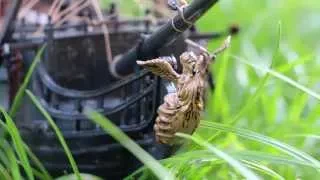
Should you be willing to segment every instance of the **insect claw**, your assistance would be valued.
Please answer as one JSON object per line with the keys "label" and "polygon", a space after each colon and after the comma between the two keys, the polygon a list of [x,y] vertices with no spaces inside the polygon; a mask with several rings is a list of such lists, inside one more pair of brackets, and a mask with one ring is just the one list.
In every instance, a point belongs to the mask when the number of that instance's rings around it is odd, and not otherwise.
{"label": "insect claw", "polygon": [[225,40],[221,46],[212,53],[211,57],[214,59],[215,57],[226,49],[230,47],[231,41],[231,35],[229,35]]}

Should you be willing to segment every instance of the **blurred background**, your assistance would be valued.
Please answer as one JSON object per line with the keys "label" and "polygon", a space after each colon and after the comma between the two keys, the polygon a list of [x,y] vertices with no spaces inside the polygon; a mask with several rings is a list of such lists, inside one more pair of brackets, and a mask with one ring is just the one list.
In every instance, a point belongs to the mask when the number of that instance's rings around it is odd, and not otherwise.
{"label": "blurred background", "polygon": [[[216,87],[213,93],[209,95],[204,120],[242,129],[247,129],[276,139],[280,141],[291,145],[309,154],[315,158],[320,160],[320,102],[320,1],[316,0],[303,1],[299,0],[261,0],[257,1],[249,0],[221,0],[197,22],[197,26],[201,32],[222,32],[231,26],[237,25],[241,32],[232,38],[231,47],[224,55],[219,56],[212,66]],[[266,146],[260,143],[249,140],[230,132],[225,132],[216,136],[217,130],[200,127],[195,133],[218,148],[231,153],[246,153],[260,157],[258,162],[273,170],[285,179],[316,179],[314,175],[319,173],[309,166],[300,166],[289,161],[285,162],[279,159],[272,159],[271,155],[282,157],[282,153],[272,147]],[[101,9],[108,10],[111,2],[118,4],[121,15],[128,17],[141,17],[145,15],[146,9],[156,8],[151,0],[119,0],[115,1],[100,0]],[[202,172],[204,177],[215,177],[223,179],[227,177],[238,177],[229,166],[221,166],[204,163],[196,167],[188,169],[180,167],[177,171],[191,179],[196,177],[191,174],[200,169],[199,178]],[[0,73],[0,103],[7,106],[7,89],[2,85],[5,81],[6,73],[2,67]],[[187,142],[177,154],[203,149],[204,148]],[[209,40],[208,49],[212,51],[220,45],[224,38]],[[172,160],[168,163],[171,168],[179,160]],[[209,170],[204,167],[215,167]],[[265,176],[267,180],[271,176]]]}
{"label": "blurred background", "polygon": [[[206,120],[225,124],[234,123],[230,124],[235,127],[244,128],[272,137],[301,149],[318,159],[320,158],[319,141],[320,105],[319,101],[320,85],[320,40],[319,36],[320,28],[320,2],[316,0],[303,1],[297,0],[262,0],[258,1],[246,0],[239,1],[235,0],[220,0],[218,4],[209,11],[197,24],[201,32],[222,31],[231,25],[236,24],[240,27],[240,33],[232,39],[231,47],[227,56],[222,56],[218,58],[212,69],[214,73],[217,85],[214,94],[210,98],[208,103]],[[232,152],[237,151],[243,152],[248,151],[278,153],[272,148],[246,140],[231,133],[225,133],[211,140],[215,130],[201,129],[195,133],[209,140],[216,146]],[[304,179],[313,179],[316,172],[307,168],[295,168],[289,165],[278,166],[277,163],[267,165],[273,168],[286,179],[296,179],[300,177]],[[118,1],[125,14],[139,15],[139,10],[147,5],[127,0]],[[223,38],[209,42],[208,49],[212,50],[220,45]],[[266,78],[268,68],[271,68],[286,78],[272,75]],[[254,68],[248,64],[260,67]],[[222,178],[225,171],[221,171]],[[239,57],[247,62],[240,61]],[[307,93],[311,90],[314,94]],[[191,148],[186,145],[186,149]]]}

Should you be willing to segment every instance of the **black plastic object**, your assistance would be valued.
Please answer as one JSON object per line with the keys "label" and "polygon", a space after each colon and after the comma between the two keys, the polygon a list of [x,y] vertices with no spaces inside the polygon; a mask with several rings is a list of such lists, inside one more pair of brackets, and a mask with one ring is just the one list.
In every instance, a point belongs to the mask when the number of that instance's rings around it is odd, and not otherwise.
{"label": "black plastic object", "polygon": [[[141,165],[137,159],[94,123],[86,118],[82,113],[87,109],[93,109],[103,114],[108,118],[148,152],[158,159],[166,158],[171,152],[171,147],[157,144],[154,139],[153,126],[157,108],[160,104],[163,97],[168,91],[164,82],[147,71],[136,69],[135,73],[123,80],[116,80],[110,75],[108,62],[106,58],[103,34],[98,31],[90,33],[86,31],[73,30],[69,33],[59,30],[51,29],[43,41],[47,42],[47,47],[28,88],[39,98],[42,105],[49,113],[63,133],[81,172],[94,174],[109,179],[119,179],[128,174]],[[55,175],[59,176],[65,171],[72,173],[69,163],[61,146],[46,120],[26,96],[22,105],[15,119],[24,139],[31,149],[42,161],[47,169]],[[117,29],[110,28],[110,35],[112,54],[116,56],[124,53],[134,44],[138,43],[142,39],[141,28],[145,33],[145,23]],[[178,57],[187,47],[182,36],[181,38],[156,52],[158,56],[165,56],[174,55]],[[23,48],[19,50],[23,55],[24,66],[23,71],[27,71],[36,53],[36,48],[30,49]],[[26,37],[22,43],[26,44],[34,40]]]}
{"label": "black plastic object", "polygon": [[171,19],[165,24],[158,29],[151,36],[147,38],[138,46],[133,48],[122,56],[119,60],[114,62],[111,67],[112,72],[115,77],[125,77],[130,74],[134,72],[135,63],[136,59],[143,60],[151,59],[156,58],[155,53],[158,49],[173,41],[177,38],[187,30],[206,12],[215,4],[219,1],[217,0],[195,0],[181,13],[184,15],[177,15]]}

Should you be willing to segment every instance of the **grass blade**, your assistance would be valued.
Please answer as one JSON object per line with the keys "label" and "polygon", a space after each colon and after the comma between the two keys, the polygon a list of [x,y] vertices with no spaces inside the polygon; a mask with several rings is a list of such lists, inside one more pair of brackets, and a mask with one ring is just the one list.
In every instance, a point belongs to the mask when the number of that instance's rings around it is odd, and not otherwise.
{"label": "grass blade", "polygon": [[31,65],[25,77],[23,82],[18,91],[14,99],[11,107],[9,113],[12,118],[14,118],[22,102],[23,97],[26,89],[28,85],[34,71],[38,63],[41,59],[41,56],[46,46],[47,45],[43,45],[41,49],[37,52],[36,56]]}
{"label": "grass blade", "polygon": [[315,139],[320,140],[320,135],[310,134],[295,134],[291,135],[286,136],[292,138],[298,137],[311,138]]}
{"label": "grass blade", "polygon": [[245,113],[255,104],[258,99],[262,94],[266,83],[269,79],[270,78],[270,74],[268,72],[259,83],[256,91],[255,92],[249,99],[241,109],[234,117],[229,124],[231,125],[238,121],[244,114]]}
{"label": "grass blade", "polygon": [[308,162],[297,159],[294,159],[287,156],[279,155],[275,155],[267,153],[254,151],[243,151],[233,154],[234,156],[239,158],[240,159],[254,161],[261,161],[277,165],[299,166],[303,166],[311,168],[314,168],[313,164],[312,164]]}
{"label": "grass blade", "polygon": [[[23,143],[24,147],[26,152],[30,158],[41,171],[43,176],[47,180],[53,180],[53,179],[45,168],[40,161],[36,156],[24,142]],[[0,120],[0,125],[4,128],[1,130],[5,130],[3,131],[8,132],[8,127],[5,123]],[[1,151],[0,152],[0,159],[1,161],[5,161],[6,163],[4,164],[8,165],[10,163],[6,161],[6,157],[4,156],[3,155]]]}
{"label": "grass blade", "polygon": [[33,168],[32,170],[34,175],[36,175],[34,176],[41,180],[48,180],[46,176],[42,173],[36,169]]}
{"label": "grass blade", "polygon": [[295,67],[299,65],[302,65],[314,59],[315,58],[316,58],[314,54],[315,53],[311,53],[311,54],[306,55],[290,63],[285,64],[278,67],[276,69],[278,72],[285,73],[290,71]]}
{"label": "grass blade", "polygon": [[14,180],[21,180],[22,178],[20,171],[19,164],[18,166],[18,161],[13,150],[13,149],[8,142],[4,139],[0,139],[0,146],[4,151],[9,160],[10,164],[10,166],[6,168],[10,169],[11,174]]}
{"label": "grass blade", "polygon": [[[233,119],[229,124],[232,124],[240,119],[247,110],[252,107],[257,100],[259,98],[263,91],[263,89],[266,83],[269,79],[270,78],[270,74],[268,71],[265,76],[263,78],[258,85],[258,87],[253,96],[250,97],[250,98],[245,105],[240,111]],[[270,69],[272,68],[275,60],[279,54],[280,44],[281,43],[282,27],[281,22],[279,22],[278,27],[278,39],[276,48],[274,52],[271,60]]]}
{"label": "grass blade", "polygon": [[121,144],[129,151],[133,154],[142,162],[160,179],[168,179],[173,180],[174,178],[172,174],[155,159],[150,155],[143,149],[132,140],[116,126],[106,118],[100,114],[96,112],[86,112],[86,115],[93,121],[97,124],[101,126],[104,130],[106,132],[109,134]]}
{"label": "grass blade", "polygon": [[1,179],[8,180],[12,180],[12,178],[5,167],[1,164],[0,165],[0,175]]}
{"label": "grass blade", "polygon": [[[313,165],[310,163],[296,159],[293,159],[287,156],[279,155],[275,155],[267,153],[254,151],[242,151],[240,152],[229,152],[229,154],[238,159],[252,161],[258,161],[265,162],[278,165],[287,165],[292,166],[290,165],[299,166],[304,166],[313,168]],[[195,150],[197,151],[192,151],[176,155],[172,157],[171,157],[161,161],[164,162],[175,164],[179,161],[186,160],[190,161],[193,159],[209,159],[216,158],[218,157],[207,150]]]}
{"label": "grass blade", "polygon": [[7,122],[8,131],[10,135],[16,151],[23,167],[28,177],[28,179],[33,180],[34,180],[34,175],[33,175],[31,166],[26,152],[24,147],[24,143],[22,139],[18,129],[11,118],[4,109],[0,107],[0,110],[4,116],[5,120],[6,124]]}
{"label": "grass blade", "polygon": [[[216,82],[215,83],[214,93],[212,94],[212,98],[209,95],[208,99],[213,99],[207,103],[210,103],[207,105],[212,106],[212,112],[208,110],[209,116],[212,116],[220,115],[223,117],[228,118],[230,113],[230,108],[227,102],[229,100],[226,98],[226,94],[224,88],[225,88],[228,68],[229,63],[229,59],[227,55],[229,53],[227,49],[222,56],[223,60],[215,62],[215,66],[210,67],[213,71],[214,78]],[[222,104],[220,102],[226,102]]]}
{"label": "grass blade", "polygon": [[9,167],[10,166],[10,162],[9,162],[8,158],[3,150],[0,148],[0,164],[2,164],[6,167]]}
{"label": "grass blade", "polygon": [[185,134],[180,133],[176,133],[176,136],[181,137],[186,139],[191,140],[201,146],[204,146],[214,154],[223,159],[227,162],[243,175],[247,179],[253,180],[257,180],[260,179],[257,175],[246,167],[240,162],[227,154],[219,150],[207,142],[203,140],[199,137],[192,136]]}
{"label": "grass blade", "polygon": [[47,180],[53,180],[53,179],[49,173],[38,158],[36,156],[26,144],[24,144],[24,147],[31,160],[32,160],[42,173],[43,177]]}
{"label": "grass blade", "polygon": [[306,153],[284,143],[278,141],[270,137],[265,136],[248,130],[237,128],[230,127],[222,124],[210,122],[208,121],[202,121],[200,127],[205,128],[213,129],[215,130],[227,132],[234,133],[242,137],[262,143],[269,145],[296,158],[300,160],[301,160],[312,163],[316,169],[320,170],[320,162],[316,159]]}
{"label": "grass blade", "polygon": [[[238,160],[252,162],[252,161],[257,162],[261,162],[275,165],[280,166],[294,166],[298,167],[302,166],[310,168],[313,168],[313,165],[304,161],[299,160],[290,158],[291,157],[285,156],[275,155],[267,153],[254,151],[241,151],[239,152],[228,152],[231,156],[237,158]],[[194,151],[190,151],[178,154],[160,161],[162,165],[163,163],[166,167],[170,167],[172,171],[172,169],[179,169],[180,166],[189,166],[189,164],[185,164],[179,165],[183,162],[194,162],[198,164],[202,162],[210,162],[214,163],[219,164],[225,163],[220,159],[218,159],[217,155],[212,153],[208,150],[196,150]],[[147,167],[141,167],[124,179],[129,180],[133,179],[137,175],[145,171]],[[275,176],[281,179],[279,176],[271,172],[273,170],[269,169],[270,172],[263,172],[270,175]],[[263,171],[263,165],[255,163],[257,165],[261,165],[259,171]],[[260,167],[253,167],[251,166],[249,167],[255,169]],[[248,163],[243,165],[249,166]]]}
{"label": "grass blade", "polygon": [[[270,73],[267,72],[265,76],[263,78],[259,83],[256,91],[255,92],[249,99],[241,109],[227,124],[231,125],[237,122],[247,111],[248,110],[253,106],[261,95],[262,95],[265,85],[269,79],[270,77]],[[271,68],[273,67],[274,61],[277,57],[279,53],[281,38],[282,31],[282,27],[281,22],[279,22],[278,27],[278,38],[277,45],[272,57],[270,67]],[[210,142],[221,134],[221,131],[214,134],[214,135],[210,137],[208,141]]]}
{"label": "grass blade", "polygon": [[275,178],[282,180],[286,180],[283,177],[271,169],[263,165],[259,164],[255,162],[245,160],[241,160],[244,164],[250,168],[258,171],[268,175]]}
{"label": "grass blade", "polygon": [[[256,91],[255,92],[249,99],[237,114],[230,120],[229,121],[231,122],[227,122],[227,124],[232,125],[238,121],[255,103],[262,94],[266,83],[270,77],[270,75],[268,72],[260,82]],[[220,131],[216,133],[208,139],[208,142],[210,142],[218,137],[221,133],[221,131]]]}
{"label": "grass blade", "polygon": [[51,126],[56,134],[67,156],[73,170],[78,180],[81,180],[81,177],[78,168],[70,150],[67,145],[66,141],[64,139],[63,134],[62,134],[57,126],[54,121],[46,110],[42,107],[40,103],[30,90],[26,90],[26,92],[34,104],[48,121]]}
{"label": "grass blade", "polygon": [[251,67],[259,70],[268,72],[269,73],[275,77],[291,85],[313,97],[317,99],[318,100],[320,100],[320,94],[319,94],[308,88],[304,86],[284,75],[271,69],[265,67],[261,67],[250,62],[242,58],[235,56],[230,56],[245,64]]}

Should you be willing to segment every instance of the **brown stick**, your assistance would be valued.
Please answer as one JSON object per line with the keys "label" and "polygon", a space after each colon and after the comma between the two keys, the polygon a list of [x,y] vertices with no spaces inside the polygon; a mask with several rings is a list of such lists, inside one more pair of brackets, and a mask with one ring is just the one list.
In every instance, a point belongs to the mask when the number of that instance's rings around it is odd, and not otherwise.
{"label": "brown stick", "polygon": [[87,1],[85,3],[78,7],[72,10],[69,14],[65,16],[62,19],[55,21],[52,22],[56,25],[54,26],[57,27],[59,26],[69,19],[70,19],[75,16],[76,16],[77,13],[86,7],[91,3]]}
{"label": "brown stick", "polygon": [[48,15],[52,15],[54,9],[57,5],[59,1],[60,0],[54,0],[54,1],[51,6],[48,12]]}
{"label": "brown stick", "polygon": [[59,21],[59,19],[60,19],[67,15],[67,14],[72,12],[76,10],[75,9],[81,6],[81,4],[85,2],[87,0],[81,0],[77,1],[71,4],[69,7],[62,11],[57,14],[57,17],[52,21],[55,22]]}
{"label": "brown stick", "polygon": [[61,7],[63,3],[63,0],[60,0],[57,6],[52,10],[52,14],[50,14],[52,18],[53,21],[56,17],[57,19],[57,16],[59,13]]}
{"label": "brown stick", "polygon": [[23,7],[20,9],[22,9],[19,13],[18,17],[19,19],[24,17],[32,8],[33,7],[40,1],[38,0],[31,0],[30,2]]}
{"label": "brown stick", "polygon": [[[106,50],[107,58],[108,62],[111,63],[113,58],[112,57],[112,53],[110,45],[109,32],[107,26],[108,25],[103,24],[102,27],[104,34]],[[93,6],[95,10],[99,20],[102,21],[104,19],[103,14],[99,6],[99,4],[97,0],[91,0]]]}
{"label": "brown stick", "polygon": [[[48,12],[48,15],[52,17],[52,19],[55,19],[56,17],[56,15],[60,8],[63,2],[62,0],[55,0],[52,4]],[[38,34],[44,30],[44,25],[40,25],[40,26],[34,34]]]}

